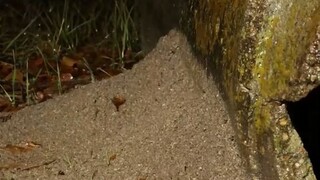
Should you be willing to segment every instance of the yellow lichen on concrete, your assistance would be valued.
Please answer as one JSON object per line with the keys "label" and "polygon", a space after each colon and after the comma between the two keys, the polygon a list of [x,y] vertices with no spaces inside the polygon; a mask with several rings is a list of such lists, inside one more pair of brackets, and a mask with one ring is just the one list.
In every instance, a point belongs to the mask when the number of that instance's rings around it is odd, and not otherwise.
{"label": "yellow lichen on concrete", "polygon": [[195,35],[197,47],[203,54],[207,54],[213,51],[214,46],[213,46],[217,39],[220,28],[221,23],[220,21],[220,17],[223,17],[224,10],[227,4],[225,1],[221,0],[211,1],[203,0],[199,0],[199,7],[195,13],[194,12],[195,26],[195,31],[196,35]]}
{"label": "yellow lichen on concrete", "polygon": [[261,133],[268,128],[269,123],[264,121],[269,121],[268,117],[270,116],[271,110],[267,110],[261,111],[261,101],[280,100],[284,99],[286,94],[290,91],[290,87],[289,82],[297,76],[297,67],[304,54],[306,53],[307,47],[310,43],[312,38],[315,34],[320,16],[319,9],[320,5],[320,1],[316,0],[306,2],[297,0],[295,2],[283,1],[278,5],[279,9],[270,11],[273,15],[267,17],[265,28],[261,31],[259,36],[260,38],[256,48],[256,64],[253,73],[254,80],[258,82],[259,90],[258,100],[254,103],[255,109],[255,125]]}
{"label": "yellow lichen on concrete", "polygon": [[[297,175],[292,169],[292,159],[286,165],[276,161],[291,155],[293,150],[287,147],[293,136],[291,131],[286,131],[275,123],[275,109],[282,100],[288,100],[288,94],[292,94],[292,84],[297,80],[299,69],[310,44],[316,33],[320,20],[320,0],[305,1],[301,0],[288,0],[246,1],[234,0],[230,1],[216,0],[191,0],[195,6],[193,13],[192,20],[194,27],[193,37],[195,49],[214,65],[214,71],[220,87],[228,101],[229,106],[234,111],[235,127],[240,132],[238,136],[244,143],[245,155],[255,157],[255,153],[261,154],[260,159],[256,159],[257,163],[249,163],[254,172],[263,172],[273,178],[278,173],[282,174],[281,177],[289,177]],[[295,147],[301,147],[297,143]],[[300,157],[306,157],[305,153]],[[299,168],[304,171],[307,168]]]}
{"label": "yellow lichen on concrete", "polygon": [[272,111],[270,105],[266,104],[264,105],[262,100],[260,99],[259,99],[255,102],[254,106],[255,104],[254,111],[255,109],[254,118],[253,116],[255,128],[257,135],[259,135],[263,133],[268,129],[270,125],[270,120],[269,122],[271,115],[269,114],[273,112]]}
{"label": "yellow lichen on concrete", "polygon": [[225,82],[221,84],[221,85],[228,97],[236,97],[236,88],[239,78],[237,78],[241,67],[239,64],[239,60],[238,56],[239,52],[239,48],[238,44],[240,41],[241,28],[243,24],[244,14],[246,6],[246,1],[234,0],[230,1],[218,0],[198,0],[198,6],[194,13],[195,48],[203,55],[210,56],[210,61],[213,61],[217,70],[216,74],[220,74],[219,81]]}
{"label": "yellow lichen on concrete", "polygon": [[318,23],[320,19],[319,6],[320,8],[320,0],[307,1],[295,0],[295,2],[289,1],[283,1],[278,4],[279,8],[276,10],[270,10],[274,15],[267,17],[265,29],[260,34],[260,41],[256,49],[257,58],[254,73],[255,77],[259,83],[261,96],[266,99],[271,98],[278,99],[289,90],[289,81],[295,77],[297,72],[297,66],[302,58],[301,57],[306,53],[307,47],[310,43],[312,38],[315,34]]}

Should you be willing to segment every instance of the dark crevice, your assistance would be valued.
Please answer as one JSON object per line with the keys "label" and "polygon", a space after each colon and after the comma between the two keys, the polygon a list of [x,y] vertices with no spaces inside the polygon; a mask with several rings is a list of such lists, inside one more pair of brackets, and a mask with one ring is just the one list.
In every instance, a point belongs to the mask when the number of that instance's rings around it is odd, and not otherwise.
{"label": "dark crevice", "polygon": [[304,145],[304,147],[307,151],[310,159],[312,163],[313,169],[317,179],[320,179],[320,126],[318,125],[320,121],[320,86],[311,91],[307,96],[296,102],[285,102],[289,116],[295,129],[296,129]]}

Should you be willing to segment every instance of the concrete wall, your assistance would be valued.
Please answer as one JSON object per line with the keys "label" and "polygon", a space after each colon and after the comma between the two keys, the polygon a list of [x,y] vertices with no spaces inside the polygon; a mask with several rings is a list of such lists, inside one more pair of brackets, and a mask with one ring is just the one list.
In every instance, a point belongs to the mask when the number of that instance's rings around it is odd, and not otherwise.
{"label": "concrete wall", "polygon": [[[213,75],[218,83],[222,93],[226,99],[234,127],[237,132],[237,139],[249,171],[259,179],[315,179],[310,161],[299,136],[292,123],[286,108],[286,102],[297,101],[308,94],[311,90],[320,85],[320,27],[320,0],[270,0],[262,1],[258,0],[244,1],[235,0],[227,1],[222,0],[156,1],[140,0],[141,24],[143,41],[149,49],[153,47],[157,38],[168,31],[171,27],[178,26],[189,38],[190,42],[199,58],[199,63]],[[314,125],[318,119],[309,118],[308,122]]]}

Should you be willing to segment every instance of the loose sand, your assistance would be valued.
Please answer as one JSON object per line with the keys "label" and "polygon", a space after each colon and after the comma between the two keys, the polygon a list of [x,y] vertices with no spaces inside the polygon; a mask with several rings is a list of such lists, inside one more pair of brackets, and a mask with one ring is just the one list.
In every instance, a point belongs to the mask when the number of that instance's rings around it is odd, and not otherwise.
{"label": "loose sand", "polygon": [[[31,141],[42,145],[24,153],[15,153],[9,152],[4,148],[0,149],[0,179],[146,179],[189,179],[246,180],[250,179],[247,175],[234,139],[234,133],[222,99],[212,80],[208,80],[204,77],[195,77],[186,62],[195,61],[185,37],[177,31],[171,31],[168,35],[160,39],[156,48],[131,70],[109,79],[74,89],[69,93],[37,105],[25,108],[14,115],[6,122],[0,122],[0,146],[4,147],[9,144],[16,145]],[[115,106],[111,100],[116,95],[123,96],[126,100],[117,113]]]}

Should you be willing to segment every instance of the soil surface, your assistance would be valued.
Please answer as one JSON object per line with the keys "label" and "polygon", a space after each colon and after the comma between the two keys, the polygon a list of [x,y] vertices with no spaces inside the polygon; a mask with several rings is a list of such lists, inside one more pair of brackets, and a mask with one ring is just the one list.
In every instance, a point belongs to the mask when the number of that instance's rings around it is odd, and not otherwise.
{"label": "soil surface", "polygon": [[[245,180],[250,179],[246,173],[244,164],[241,160],[234,137],[235,135],[223,101],[217,89],[212,80],[205,77],[196,77],[188,62],[196,60],[192,55],[186,39],[183,35],[176,31],[172,31],[167,35],[160,39],[157,47],[132,69],[110,79],[79,87],[68,93],[34,106],[28,107],[18,112],[5,122],[0,122],[0,179],[147,179],[194,179]],[[126,100],[124,104],[120,106],[118,112],[112,100],[116,96],[121,96]]]}

